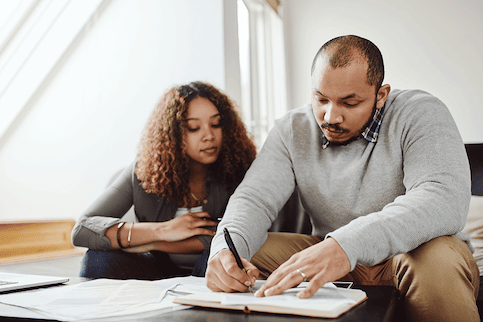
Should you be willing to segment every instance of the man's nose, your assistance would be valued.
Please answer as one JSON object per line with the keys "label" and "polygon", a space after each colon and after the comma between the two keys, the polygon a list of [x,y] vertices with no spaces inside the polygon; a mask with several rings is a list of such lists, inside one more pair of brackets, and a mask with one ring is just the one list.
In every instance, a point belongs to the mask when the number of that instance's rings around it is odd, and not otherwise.
{"label": "man's nose", "polygon": [[341,109],[336,105],[332,104],[328,104],[326,108],[325,114],[324,117],[324,121],[330,124],[339,124],[343,122],[343,117]]}

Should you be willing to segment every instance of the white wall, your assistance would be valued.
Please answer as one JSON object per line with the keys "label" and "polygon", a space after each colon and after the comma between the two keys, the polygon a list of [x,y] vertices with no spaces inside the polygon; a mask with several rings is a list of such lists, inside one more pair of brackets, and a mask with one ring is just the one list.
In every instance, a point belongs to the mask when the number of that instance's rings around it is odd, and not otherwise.
{"label": "white wall", "polygon": [[[232,0],[141,0],[111,0],[90,26],[85,36],[78,41],[15,127],[0,148],[0,221],[70,218],[77,219],[80,214],[102,191],[113,173],[133,160],[142,129],[150,112],[165,89],[174,84],[200,79],[213,83],[237,100],[240,96],[238,80],[236,37],[233,26],[236,6]],[[483,3],[479,0],[409,0],[405,1],[351,0],[284,0],[283,16],[285,20],[290,106],[296,107],[310,101],[310,65],[317,50],[325,41],[342,34],[356,34],[373,40],[382,50],[386,63],[386,81],[396,88],[422,88],[441,98],[451,110],[465,142],[483,142],[483,92],[481,88],[483,79]]]}
{"label": "white wall", "polygon": [[427,91],[440,98],[449,108],[466,143],[483,142],[483,0],[408,0],[404,1],[356,0],[284,0],[284,14],[287,39],[289,75],[292,101],[292,108],[300,106],[310,101],[310,67],[314,56],[322,44],[334,37],[346,34],[355,34],[371,40],[379,47],[385,60],[386,72],[385,83],[389,83],[394,88],[415,88]]}
{"label": "white wall", "polygon": [[223,17],[223,0],[200,1],[196,0],[115,0],[110,2],[91,25],[85,36],[79,40],[61,66],[0,149],[0,221],[70,218],[77,219],[80,214],[101,192],[112,174],[132,161],[146,119],[163,92],[172,85],[197,80],[205,80],[224,90],[225,84]]}

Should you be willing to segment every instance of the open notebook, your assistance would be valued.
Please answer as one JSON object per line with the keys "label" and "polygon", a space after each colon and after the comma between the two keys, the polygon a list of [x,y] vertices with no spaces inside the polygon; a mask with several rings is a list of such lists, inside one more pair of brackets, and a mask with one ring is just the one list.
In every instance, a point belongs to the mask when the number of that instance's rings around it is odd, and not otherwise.
{"label": "open notebook", "polygon": [[[210,292],[196,293],[178,297],[174,299],[174,303],[198,306],[224,309],[241,310],[245,312],[255,311],[271,313],[288,314],[327,318],[335,318],[339,316],[365,301],[368,297],[364,291],[357,289],[339,288],[330,283],[318,290],[313,296],[308,299],[298,299],[295,294],[309,283],[305,282],[300,284],[297,288],[289,289],[280,295],[260,298],[256,297],[251,293],[222,293]],[[264,281],[256,281],[255,289],[258,289]],[[173,292],[181,291],[176,288]]]}
{"label": "open notebook", "polygon": [[8,291],[20,290],[34,287],[50,285],[58,284],[68,282],[69,278],[61,277],[46,276],[36,275],[19,274],[9,273],[4,273],[0,272],[0,293]]}

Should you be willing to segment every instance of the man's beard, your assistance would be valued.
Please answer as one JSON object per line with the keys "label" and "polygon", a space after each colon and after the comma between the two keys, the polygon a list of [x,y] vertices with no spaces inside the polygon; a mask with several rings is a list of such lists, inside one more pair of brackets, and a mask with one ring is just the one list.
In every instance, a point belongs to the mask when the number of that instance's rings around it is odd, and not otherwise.
{"label": "man's beard", "polygon": [[[361,137],[361,133],[372,123],[373,119],[374,116],[377,109],[377,96],[370,116],[366,122],[357,133],[358,134],[354,136],[343,142],[329,141],[331,145],[340,145],[344,146],[360,138]],[[324,121],[320,124],[320,128],[326,129],[330,129],[335,131],[344,132],[348,133],[350,130],[343,128],[338,124],[330,124]]]}

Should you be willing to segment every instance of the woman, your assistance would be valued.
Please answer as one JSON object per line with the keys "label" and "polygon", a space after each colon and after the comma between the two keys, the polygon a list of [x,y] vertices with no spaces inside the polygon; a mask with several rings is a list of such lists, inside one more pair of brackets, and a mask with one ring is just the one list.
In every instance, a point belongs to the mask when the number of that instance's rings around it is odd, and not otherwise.
{"label": "woman", "polygon": [[[190,274],[203,276],[212,237],[215,233],[217,222],[222,217],[229,198],[256,156],[256,149],[230,99],[213,86],[202,82],[194,82],[189,84],[168,89],[152,113],[145,127],[139,146],[136,160],[127,168],[120,175],[79,219],[74,228],[72,238],[74,245],[89,248],[83,260],[81,276],[91,278],[118,278],[157,279]],[[133,206],[138,223],[123,223],[120,218]]]}

